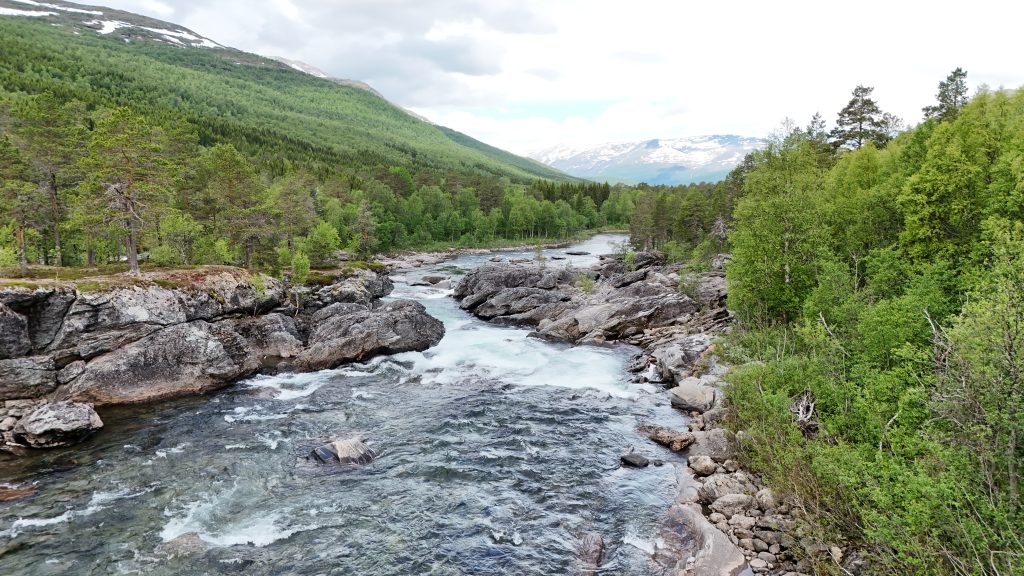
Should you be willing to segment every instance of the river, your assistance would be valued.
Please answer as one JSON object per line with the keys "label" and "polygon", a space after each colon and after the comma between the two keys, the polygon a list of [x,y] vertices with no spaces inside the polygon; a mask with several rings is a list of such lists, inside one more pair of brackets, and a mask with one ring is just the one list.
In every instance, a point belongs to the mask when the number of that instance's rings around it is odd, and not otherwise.
{"label": "river", "polygon": [[[599,532],[608,544],[604,573],[634,575],[662,574],[649,559],[656,545],[659,522],[675,496],[674,465],[685,460],[653,444],[635,430],[640,422],[655,422],[685,429],[685,419],[668,405],[668,397],[650,385],[631,384],[625,366],[635,350],[629,347],[570,347],[529,338],[527,330],[489,325],[458,309],[448,291],[409,285],[424,274],[459,275],[494,256],[490,254],[463,256],[398,278],[392,297],[416,299],[445,324],[447,333],[439,345],[423,353],[407,353],[311,374],[255,377],[209,396],[150,405],[100,410],[107,426],[99,435],[76,447],[36,453],[20,460],[0,462],[0,482],[37,487],[34,497],[0,503],[0,574],[173,574],[546,575],[574,571],[577,539],[584,532]],[[380,457],[364,467],[328,468],[306,458],[312,447],[331,438],[362,432]],[[163,543],[194,531],[209,548],[200,554],[168,558]],[[632,447],[666,461],[665,466],[642,469],[619,468],[619,456]],[[564,256],[567,249],[603,253],[621,236],[602,235],[568,248],[545,250],[545,256]],[[547,266],[588,266],[594,255],[547,261]],[[534,258],[531,251],[502,256]]]}

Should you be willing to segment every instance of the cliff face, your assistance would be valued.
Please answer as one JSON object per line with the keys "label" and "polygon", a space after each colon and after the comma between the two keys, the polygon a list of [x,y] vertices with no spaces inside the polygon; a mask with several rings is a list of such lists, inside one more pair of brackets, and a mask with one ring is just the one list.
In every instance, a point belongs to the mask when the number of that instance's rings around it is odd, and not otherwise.
{"label": "cliff face", "polygon": [[94,282],[36,287],[0,287],[0,400],[39,398],[109,404],[138,403],[210,391],[263,370],[300,371],[323,369],[376,355],[426,349],[440,341],[444,326],[413,301],[379,301],[393,288],[387,276],[362,271],[317,289],[304,289],[298,311],[291,304],[284,285],[274,279],[229,267],[206,267],[198,270],[147,274],[139,279],[109,278]]}

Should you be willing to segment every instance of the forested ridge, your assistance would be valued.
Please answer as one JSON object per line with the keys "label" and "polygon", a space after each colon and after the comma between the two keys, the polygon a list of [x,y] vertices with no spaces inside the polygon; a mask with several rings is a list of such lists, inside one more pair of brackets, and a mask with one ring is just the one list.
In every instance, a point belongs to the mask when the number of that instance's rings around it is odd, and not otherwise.
{"label": "forested ridge", "polygon": [[[632,224],[641,244],[688,249],[714,241],[732,253],[727,272],[730,305],[739,321],[720,345],[723,355],[740,367],[730,375],[731,427],[740,431],[745,464],[803,511],[804,535],[850,543],[861,550],[872,574],[1024,574],[1024,515],[1020,496],[1024,381],[1024,92],[983,89],[968,99],[964,72],[958,68],[940,84],[936,103],[925,108],[926,121],[906,131],[870,97],[870,88],[859,87],[830,132],[819,115],[805,129],[787,123],[764,150],[753,154],[733,174],[702,197],[670,192],[639,197]],[[710,220],[691,217],[688,208],[659,219],[660,207],[641,219],[644,204],[706,207],[714,202],[735,207],[718,225],[728,228],[728,240],[700,235]],[[828,553],[817,567],[821,573],[842,573]]]}
{"label": "forested ridge", "polygon": [[362,258],[397,249],[481,245],[568,238],[586,229],[627,225],[633,204],[631,190],[572,180],[557,171],[415,118],[370,91],[303,74],[274,61],[229,49],[186,48],[150,40],[145,29],[116,38],[101,35],[62,14],[53,21],[0,17],[0,181],[4,189],[0,202],[0,267],[29,273],[29,265],[92,266],[125,260],[134,270],[140,255],[155,265],[172,266],[214,263],[242,265],[276,273],[295,264],[331,265],[339,248]]}

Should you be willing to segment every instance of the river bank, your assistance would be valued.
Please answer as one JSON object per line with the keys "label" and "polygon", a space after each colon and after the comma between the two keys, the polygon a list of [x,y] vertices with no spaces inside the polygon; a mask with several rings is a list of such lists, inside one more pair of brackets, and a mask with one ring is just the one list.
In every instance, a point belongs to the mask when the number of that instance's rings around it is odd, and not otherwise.
{"label": "river bank", "polygon": [[444,328],[417,303],[403,300],[381,301],[394,288],[388,276],[365,270],[338,275],[324,286],[291,288],[272,278],[231,267],[206,267],[184,271],[149,272],[139,277],[109,276],[35,287],[7,286],[0,289],[0,396],[1,450],[18,454],[28,447],[50,447],[79,440],[103,425],[93,411],[94,406],[143,403],[208,393],[259,372],[310,372],[376,356],[426,348],[440,341]]}
{"label": "river bank", "polygon": [[[827,560],[839,566],[844,551],[802,531],[799,509],[775,496],[757,477],[742,470],[737,458],[737,438],[724,427],[727,366],[720,362],[711,342],[730,324],[722,269],[696,274],[677,266],[664,266],[654,256],[639,254],[629,266],[622,258],[608,257],[585,269],[550,267],[535,263],[506,263],[485,265],[471,272],[455,289],[454,296],[463,308],[493,323],[533,326],[536,338],[580,344],[626,343],[641,348],[630,364],[634,382],[662,385],[673,407],[688,416],[686,429],[674,429],[655,422],[642,428],[655,443],[686,453],[686,464],[678,466],[676,499],[664,519],[661,543],[653,557],[677,575],[739,574],[745,572],[795,576],[816,571],[815,564]],[[659,454],[649,449],[622,459],[631,466],[652,461]]]}

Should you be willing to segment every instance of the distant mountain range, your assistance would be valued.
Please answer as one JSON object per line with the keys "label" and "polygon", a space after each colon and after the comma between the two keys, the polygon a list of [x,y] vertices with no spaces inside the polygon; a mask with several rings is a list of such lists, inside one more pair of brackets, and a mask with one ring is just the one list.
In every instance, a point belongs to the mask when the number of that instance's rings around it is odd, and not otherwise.
{"label": "distant mountain range", "polygon": [[590,147],[557,146],[529,154],[530,157],[571,175],[592,180],[632,184],[640,183],[673,185],[722,180],[750,152],[760,148],[765,144],[763,139],[730,135],[710,135],[672,139],[658,139],[635,142],[613,143]]}

